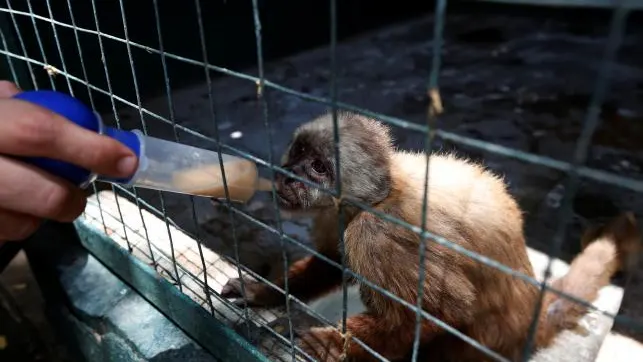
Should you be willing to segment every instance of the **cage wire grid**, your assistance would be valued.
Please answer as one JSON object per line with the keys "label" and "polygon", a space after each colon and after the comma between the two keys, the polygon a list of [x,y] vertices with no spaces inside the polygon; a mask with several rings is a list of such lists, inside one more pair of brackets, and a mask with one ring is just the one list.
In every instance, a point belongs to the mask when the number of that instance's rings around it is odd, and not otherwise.
{"label": "cage wire grid", "polygon": [[[71,23],[55,20],[48,0],[48,17],[33,13],[31,0],[27,0],[29,11],[15,10],[7,0],[7,8],[0,8],[0,12],[9,15],[18,40],[19,50],[12,50],[5,29],[0,28],[1,53],[6,57],[13,80],[23,89],[38,88],[34,67],[43,67],[49,74],[51,88],[57,88],[51,77],[59,75],[65,78],[69,92],[73,95],[72,81],[84,85],[94,106],[93,92],[110,97],[112,111],[119,129],[118,106],[131,107],[138,111],[144,134],[149,134],[145,115],[172,126],[174,141],[181,142],[180,131],[210,142],[221,152],[230,152],[270,169],[272,182],[278,172],[332,195],[339,200],[340,222],[339,233],[341,264],[332,260],[283,232],[281,219],[277,216],[277,227],[273,227],[244,211],[230,201],[222,158],[218,159],[223,175],[226,200],[218,201],[228,210],[235,250],[235,258],[220,257],[235,265],[237,277],[245,273],[280,291],[284,296],[289,333],[289,339],[272,329],[266,328],[278,340],[289,345],[291,358],[295,360],[295,352],[304,353],[295,345],[291,312],[291,301],[329,325],[334,325],[289,293],[287,278],[283,289],[240,263],[235,215],[280,237],[285,274],[291,262],[282,245],[290,243],[343,271],[341,332],[346,332],[347,306],[347,279],[352,278],[412,310],[416,316],[412,360],[418,359],[420,322],[424,319],[434,323],[498,361],[508,360],[420,308],[425,272],[425,249],[428,242],[434,242],[453,249],[472,259],[540,287],[540,298],[535,310],[528,345],[524,348],[523,361],[529,358],[538,321],[535,317],[540,311],[545,291],[550,291],[595,310],[592,304],[556,290],[548,285],[552,262],[560,253],[567,223],[572,214],[571,202],[582,177],[643,193],[643,182],[584,166],[592,136],[598,124],[600,107],[607,91],[611,60],[615,58],[624,34],[629,8],[622,3],[614,8],[603,60],[574,154],[573,161],[569,163],[441,130],[434,126],[441,110],[438,87],[447,0],[438,0],[435,7],[432,46],[433,56],[427,94],[430,102],[426,124],[417,124],[337,101],[337,17],[336,0],[330,0],[330,49],[331,71],[329,98],[317,97],[265,80],[260,11],[256,0],[252,0],[258,67],[257,77],[209,64],[200,1],[195,0],[202,60],[196,60],[165,51],[157,0],[153,0],[158,49],[129,40],[123,0],[119,0],[124,38],[101,32],[96,2],[91,0],[96,30],[77,27],[71,0],[66,0]],[[427,134],[424,149],[429,154],[435,137],[488,152],[566,172],[566,186],[555,235],[548,251],[549,262],[542,282],[491,259],[471,251],[426,230],[429,158],[427,158],[425,177],[425,198],[422,205],[423,225],[412,225],[376,210],[369,206],[342,196],[341,182],[331,191],[275,165],[272,150],[274,132],[268,112],[268,90],[284,92],[311,101],[330,106],[332,110],[337,171],[339,174],[339,134],[337,126],[337,112],[341,109],[355,112],[378,119],[390,125]],[[229,308],[250,327],[250,309],[240,310],[221,297],[211,285],[218,278],[211,272],[224,273],[215,262],[206,263],[199,233],[191,235],[168,218],[162,191],[158,193],[161,204],[160,211],[140,198],[136,189],[112,185],[115,196],[116,210],[105,210],[99,200],[87,206],[100,209],[100,223],[107,235],[120,235],[130,253],[151,265],[162,275],[212,314],[224,318],[228,317],[214,306],[214,301]],[[416,302],[410,303],[383,289],[347,268],[343,242],[343,207],[351,205],[413,231],[420,237],[419,254],[420,275]],[[210,71],[256,83],[266,133],[268,137],[269,155],[266,160],[221,142],[218,131],[218,118]],[[215,136],[211,137],[176,123],[171,81],[167,69],[167,58],[202,67],[209,91],[210,115],[215,125]],[[169,111],[169,119],[142,106],[132,48],[139,48],[158,55],[162,66]],[[104,50],[103,40],[126,44],[136,97],[135,104],[113,93],[110,81],[109,58]],[[103,59],[103,67],[107,83],[107,90],[89,83],[79,36],[80,32],[97,36]],[[83,74],[79,76],[68,73],[57,32],[58,27],[72,29]],[[153,231],[147,229],[143,212],[153,214],[163,219],[169,239],[169,252],[151,242]],[[18,16],[30,18],[40,52],[41,60],[29,55],[17,20]],[[62,69],[52,66],[44,50],[39,28],[48,24],[52,28]],[[119,197],[135,200],[141,220],[139,227],[129,227],[123,218]],[[171,227],[197,239],[197,250],[177,254],[172,237]],[[19,60],[26,65],[31,83],[22,85],[15,65]],[[598,310],[619,322],[639,329],[643,327],[640,322]],[[363,342],[351,337],[357,343],[381,360],[386,360]],[[197,222],[194,198],[190,197],[193,220]],[[122,231],[109,228],[115,221],[123,225]],[[268,319],[261,317],[256,320],[264,327],[268,327]],[[272,195],[273,207],[277,207],[276,191],[273,186]]]}

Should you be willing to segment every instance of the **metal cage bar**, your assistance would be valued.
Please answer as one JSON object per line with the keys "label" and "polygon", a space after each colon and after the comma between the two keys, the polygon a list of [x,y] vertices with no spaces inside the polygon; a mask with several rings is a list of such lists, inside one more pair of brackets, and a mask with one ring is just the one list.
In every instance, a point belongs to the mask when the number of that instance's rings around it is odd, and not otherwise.
{"label": "metal cage bar", "polygon": [[[424,237],[430,238],[435,242],[453,249],[470,258],[502,271],[534,285],[540,285],[541,283],[525,274],[514,270],[503,264],[472,251],[428,231],[423,231],[418,227],[379,211],[357,201],[344,199],[345,202],[378,216],[383,219],[404,227]],[[222,143],[221,148],[273,170],[290,177],[298,178],[298,176],[277,166],[269,164],[262,159],[250,153]],[[279,236],[279,232],[275,229],[237,208],[231,204],[230,209],[261,226],[266,230]],[[44,66],[44,63],[8,51],[0,50],[0,54],[4,54],[13,58],[39,65]],[[325,257],[288,235],[283,235],[287,240],[316,256],[324,259]],[[549,287],[545,285],[546,289],[556,294],[570,299],[595,309],[592,305],[582,300]],[[209,137],[180,125],[176,125],[179,130],[206,140],[214,141]],[[172,122],[161,116],[142,107],[143,112],[163,122]],[[136,107],[136,105],[114,94],[113,99],[127,106]],[[87,85],[83,80],[70,74],[58,73],[82,84]],[[111,94],[106,90],[89,84],[90,88],[103,94]],[[326,261],[341,269],[341,264],[337,264],[326,258]],[[358,275],[347,270],[348,275],[360,279]],[[299,178],[302,182],[310,184],[314,187],[316,185],[304,179]],[[605,315],[619,319],[619,317],[604,311]],[[628,181],[634,181],[634,185],[640,182],[629,178],[622,178]],[[616,186],[628,187],[623,184],[616,182]],[[581,167],[577,173],[582,176]],[[600,174],[601,170],[595,173]],[[116,187],[122,191],[121,187]],[[322,187],[318,188],[323,191]],[[566,165],[563,169],[567,169]]]}
{"label": "metal cage bar", "polygon": [[[127,26],[126,16],[123,1],[119,0],[119,4],[125,39],[127,41],[126,46],[133,82],[136,98],[136,103],[144,134],[148,136],[148,128],[145,119],[141,110],[141,100],[134,62],[132,55]],[[183,289],[177,266],[176,258],[174,254],[174,246],[171,233],[170,232],[166,208],[163,193],[159,191],[158,193],[161,205],[161,209],[163,213],[163,218],[166,224],[168,234],[172,252],[172,261],[176,278],[176,282],[179,290]],[[140,206],[138,203],[140,198],[135,187],[134,189],[135,198],[140,211]],[[141,215],[143,222],[144,229],[147,231],[144,220]],[[96,17],[96,24],[98,30],[98,22]],[[120,123],[117,127],[121,128]]]}
{"label": "metal cage bar", "polygon": [[[257,0],[252,0],[258,67],[258,78],[210,64],[208,58],[202,12],[199,1],[195,1],[203,61],[165,52],[157,0],[153,0],[158,38],[158,49],[131,41],[129,37],[123,0],[119,0],[124,32],[124,39],[100,32],[95,0],[91,0],[96,30],[80,28],[75,23],[71,0],[67,0],[71,25],[54,19],[50,4],[47,0],[48,17],[34,14],[29,0],[29,12],[14,10],[8,0],[6,8],[0,8],[0,12],[10,15],[23,55],[12,52],[8,46],[5,32],[0,30],[2,48],[0,52],[6,56],[13,78],[18,79],[12,62],[19,60],[27,64],[34,87],[39,88],[32,65],[45,66],[49,63],[42,44],[37,21],[49,23],[53,32],[62,66],[58,74],[65,77],[69,90],[73,94],[72,81],[85,85],[93,107],[92,91],[109,96],[117,125],[120,129],[116,102],[137,109],[145,135],[148,128],[145,115],[172,126],[175,141],[180,141],[179,130],[210,142],[220,151],[225,150],[269,168],[273,182],[272,201],[276,211],[277,201],[274,180],[278,172],[320,189],[339,199],[340,224],[338,236],[342,263],[336,263],[284,233],[281,218],[277,215],[277,228],[272,227],[252,216],[230,202],[223,160],[219,159],[226,197],[225,202],[220,202],[227,208],[232,227],[235,252],[234,264],[242,281],[242,293],[245,299],[242,272],[250,274],[284,294],[290,339],[275,335],[291,345],[291,358],[295,360],[294,334],[291,317],[290,300],[294,301],[305,308],[305,304],[290,294],[287,278],[283,290],[240,264],[235,215],[279,236],[286,277],[290,263],[284,247],[285,243],[293,243],[342,271],[342,333],[346,332],[347,308],[347,278],[351,277],[410,309],[416,314],[412,360],[417,361],[420,341],[420,327],[423,320],[434,323],[496,360],[508,360],[420,308],[425,279],[425,253],[427,242],[434,242],[451,248],[470,258],[540,287],[540,298],[535,310],[528,343],[524,350],[523,359],[527,360],[530,354],[545,291],[551,291],[593,309],[597,309],[587,302],[553,289],[546,284],[551,275],[552,261],[560,252],[567,222],[571,215],[571,202],[582,177],[618,186],[643,193],[643,181],[637,180],[584,166],[591,139],[597,125],[599,111],[607,90],[611,62],[615,57],[623,37],[628,14],[633,2],[621,1],[614,11],[602,66],[575,150],[573,162],[569,163],[463,136],[436,128],[435,119],[439,112],[436,98],[441,61],[440,57],[446,13],[447,0],[438,0],[436,4],[433,40],[433,56],[428,87],[430,101],[426,125],[419,125],[399,118],[378,114],[356,106],[339,102],[337,96],[337,0],[330,0],[330,58],[331,64],[330,95],[328,99],[303,93],[272,82],[265,78],[260,14]],[[566,189],[554,240],[550,247],[549,258],[544,281],[540,282],[491,259],[466,249],[427,230],[429,157],[426,162],[422,225],[415,226],[382,213],[343,195],[340,181],[335,190],[329,190],[299,177],[275,164],[273,152],[273,134],[268,111],[267,90],[283,92],[311,101],[331,106],[333,123],[337,178],[340,178],[340,155],[337,113],[340,108],[380,119],[388,124],[426,134],[424,150],[429,155],[435,137],[503,156],[567,172]],[[418,294],[415,305],[396,296],[348,269],[346,265],[343,235],[343,208],[346,203],[408,229],[420,236]],[[221,142],[210,71],[212,71],[256,83],[270,151],[267,161]],[[215,137],[210,137],[176,123],[167,59],[171,59],[202,67],[207,83],[211,118],[215,126]],[[140,198],[135,187],[132,191],[118,186],[111,186],[117,196],[116,190],[134,198],[141,214],[148,250],[155,270],[170,272],[155,261],[155,254],[160,254],[172,263],[176,286],[181,290],[191,288],[182,284],[179,269],[198,282],[198,278],[177,262],[171,237],[170,225],[175,226],[168,217],[163,195],[160,191],[161,210],[157,210]],[[168,119],[143,107],[131,48],[142,49],[160,56],[165,80],[165,89],[170,113]],[[136,104],[113,94],[103,43],[103,38],[126,45],[136,96]],[[90,84],[79,39],[79,33],[93,34],[97,36],[103,57],[103,65],[107,86],[105,90]],[[144,207],[163,217],[170,237],[171,255],[165,255],[151,242],[142,213]],[[56,27],[73,29],[82,68],[82,78],[68,74]],[[41,54],[42,62],[29,56],[16,19],[17,16],[30,17]],[[216,312],[210,297],[220,298],[208,284],[207,267],[200,241],[198,248],[204,276],[203,288],[212,316]],[[629,322],[641,329],[641,324],[602,311],[619,322]],[[197,215],[193,197],[190,197],[192,216],[196,224]],[[129,252],[138,247],[130,245],[127,228],[123,229]],[[603,4],[603,1],[576,1],[584,5]],[[379,358],[384,359],[364,343],[352,338]],[[249,329],[249,312],[245,308],[242,313]],[[125,224],[116,195],[119,218]],[[514,4],[528,1],[512,0]],[[55,88],[54,80],[50,78],[51,86]]]}
{"label": "metal cage bar", "polygon": [[[35,19],[31,16],[31,21],[37,42],[40,51],[40,55],[45,63],[49,63],[43,47],[39,29]],[[30,14],[33,14],[32,4],[30,0],[27,0],[27,3]],[[55,82],[54,84],[53,78],[49,77],[50,85],[53,89],[56,89]],[[11,8],[11,1],[7,0],[7,4],[8,8]],[[14,25],[17,29],[17,22],[13,18]],[[24,44],[20,37],[21,45],[25,45]]]}
{"label": "metal cage bar", "polygon": [[[606,45],[601,67],[583,125],[582,130],[575,149],[572,166],[567,178],[563,200],[559,215],[555,234],[548,253],[549,258],[542,285],[546,284],[551,276],[551,270],[553,259],[558,257],[561,250],[567,225],[572,216],[573,208],[572,202],[579,186],[578,167],[585,163],[591,144],[591,139],[598,125],[600,108],[604,101],[609,84],[609,77],[612,63],[620,46],[625,30],[627,16],[630,11],[620,5],[613,12],[610,28],[608,41]],[[546,290],[541,288],[539,299],[534,310],[529,332],[528,342],[523,351],[523,360],[527,361],[532,351],[536,331]]]}
{"label": "metal cage bar", "polygon": [[[553,169],[558,171],[567,172],[571,171],[571,165],[567,162],[508,147],[442,130],[435,130],[437,137],[460,145],[467,146],[497,155]],[[621,176],[614,173],[583,166],[578,169],[579,176],[595,181],[609,184],[638,192],[643,192],[643,181]],[[378,119],[387,124],[408,130],[412,130],[425,133],[429,131],[428,126],[414,123],[400,118],[372,112],[366,109],[342,102],[335,103],[339,109],[350,111]],[[210,64],[206,64],[197,60],[166,52],[165,57],[199,66],[203,66],[222,74],[246,80],[256,84],[260,79],[254,76]],[[235,154],[253,161],[261,165],[278,171],[310,186],[315,186],[308,181],[275,165],[271,165],[251,153],[242,151],[222,143],[222,148]],[[264,84],[266,88],[271,88],[302,99],[330,106],[331,102],[327,99],[309,94],[266,80]],[[111,35],[100,33],[100,37],[118,42],[125,43],[152,53],[159,54],[157,49]],[[178,129],[191,135],[216,144],[216,139],[181,125],[177,125]],[[34,14],[34,18],[48,22],[52,22],[59,26],[72,28],[68,24]],[[142,107],[142,112],[170,125],[171,121]],[[27,56],[11,53],[14,58],[24,60],[30,63],[41,65],[47,65],[40,62],[36,62]],[[26,16],[30,13],[0,8],[0,12]],[[135,108],[134,104],[113,94],[113,99]],[[78,27],[78,31],[98,35],[97,31]],[[73,80],[83,81],[70,74],[58,73],[68,77]],[[334,191],[318,186],[321,191],[334,194]],[[100,88],[90,85],[94,89],[100,92]]]}
{"label": "metal cage bar", "polygon": [[[215,138],[218,149],[219,155],[218,159],[221,172],[225,195],[226,208],[231,204],[227,176],[223,164],[223,160],[221,152],[218,119],[214,96],[212,90],[212,83],[208,67],[208,57],[205,34],[203,23],[203,18],[200,4],[198,0],[195,0],[195,5],[199,31],[199,36],[202,55],[204,72],[208,88],[208,98],[210,109],[210,114],[215,126]],[[246,299],[245,284],[242,274],[239,255],[239,250],[237,234],[237,229],[233,213],[229,210],[229,217],[231,224],[231,229],[234,245],[235,263],[237,270],[238,276],[241,282],[241,293],[244,300]],[[247,331],[250,330],[248,309],[244,309],[244,317]]]}
{"label": "metal cage bar", "polygon": [[[97,31],[98,39],[100,50],[103,55],[102,60],[105,77],[107,84],[108,89],[108,93],[110,97],[110,101],[117,125],[120,129],[120,120],[116,109],[116,105],[113,97],[114,95],[112,89],[108,67],[102,40],[100,34],[100,30],[97,12],[96,5],[94,0],[91,0],[93,16],[94,20]],[[117,197],[117,207],[119,214],[120,219],[124,224],[124,221],[120,205]],[[124,232],[128,247],[128,248],[131,253],[132,248],[128,238],[126,228],[124,228]],[[114,185],[111,190],[115,191]],[[70,9],[71,12],[71,6]]]}
{"label": "metal cage bar", "polygon": [[[158,0],[154,0],[154,13],[159,45],[160,55],[165,81],[166,96],[168,100],[169,117],[172,122],[174,139],[179,143],[180,139],[176,127],[175,112],[175,108],[172,96],[169,73],[167,67],[167,61],[164,52],[164,46],[160,16],[158,8]],[[208,286],[208,278],[207,267],[204,259],[200,235],[196,235],[198,241],[197,245],[204,275],[204,286],[203,288],[211,314],[215,314],[215,310],[212,304],[210,289]],[[197,217],[194,198],[190,195],[190,204],[193,218],[196,224]],[[169,229],[169,220],[166,216],[165,221]]]}
{"label": "metal cage bar", "polygon": [[[12,24],[20,45],[21,50],[25,57],[28,57],[28,55],[24,41],[13,12],[11,10],[11,5],[10,1],[7,1],[7,9],[11,18]],[[34,89],[38,89],[37,81],[31,64],[26,63],[32,82]],[[29,17],[31,14],[22,12]]]}
{"label": "metal cage bar", "polygon": [[[257,96],[260,100],[264,126],[268,136],[268,163],[273,164],[275,159],[273,152],[273,145],[274,131],[268,115],[268,104],[265,86],[263,47],[261,19],[258,3],[258,0],[252,0],[253,17],[257,52],[257,60],[259,80],[257,84]],[[274,170],[271,170],[271,174],[272,188],[271,192],[273,208],[276,216],[277,230],[279,234],[280,244],[282,251],[282,255],[284,271],[284,292],[286,311],[288,322],[289,341],[292,361],[296,361],[295,350],[294,330],[292,320],[292,315],[290,303],[290,294],[288,276],[290,261],[285,246],[285,241],[282,222],[277,201],[276,180],[276,174]]]}
{"label": "metal cage bar", "polygon": [[[422,215],[421,230],[427,230],[427,218],[429,195],[429,187],[430,155],[432,151],[433,141],[435,134],[433,131],[436,127],[436,118],[440,111],[439,99],[435,99],[439,96],[438,86],[441,63],[441,56],[446,15],[447,0],[437,0],[435,10],[435,19],[433,32],[432,51],[433,55],[430,74],[427,94],[430,100],[429,106],[427,110],[427,121],[430,131],[426,133],[424,149],[426,156],[423,197],[422,206]],[[420,311],[423,296],[426,273],[426,248],[427,238],[421,235],[418,251],[419,257],[418,288],[415,308]],[[420,344],[420,336],[422,319],[421,313],[416,312],[416,327],[415,325],[412,359],[413,362],[417,362]]]}
{"label": "metal cage bar", "polygon": [[[83,51],[80,42],[79,34],[74,14],[71,3],[71,0],[67,0],[67,5],[71,23],[73,29],[74,37],[82,72],[83,78],[87,84],[89,84],[89,79],[83,55]],[[86,87],[91,108],[94,109],[96,108],[92,90],[89,86]],[[107,234],[107,229],[105,225],[105,221],[101,214],[101,219],[103,226],[103,231]],[[99,191],[95,183],[92,183],[92,189],[95,194]],[[53,19],[50,5],[48,1],[48,8],[50,16]],[[73,89],[69,78],[67,78],[70,91]],[[99,199],[99,209],[102,210],[102,206]],[[66,66],[63,66],[63,71],[67,73]],[[55,29],[55,25],[52,21],[51,25],[53,29]]]}

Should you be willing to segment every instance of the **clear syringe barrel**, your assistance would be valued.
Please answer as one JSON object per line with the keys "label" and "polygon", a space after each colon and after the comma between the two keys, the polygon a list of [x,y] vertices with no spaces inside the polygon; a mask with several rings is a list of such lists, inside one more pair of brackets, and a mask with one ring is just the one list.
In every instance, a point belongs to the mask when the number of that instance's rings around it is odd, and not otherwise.
{"label": "clear syringe barrel", "polygon": [[[217,152],[143,135],[139,130],[133,130],[141,144],[138,169],[127,185],[166,191],[223,199],[226,197],[220,160]],[[258,171],[254,162],[238,157],[222,153],[221,157],[230,199],[237,202],[245,202],[253,196],[257,188]]]}

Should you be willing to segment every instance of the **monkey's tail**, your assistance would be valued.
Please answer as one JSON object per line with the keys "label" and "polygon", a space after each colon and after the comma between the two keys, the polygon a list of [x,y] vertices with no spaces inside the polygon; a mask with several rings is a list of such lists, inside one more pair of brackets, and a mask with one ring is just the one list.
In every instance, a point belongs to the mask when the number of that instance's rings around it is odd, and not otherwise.
{"label": "monkey's tail", "polygon": [[[551,284],[552,288],[590,303],[595,300],[600,289],[608,285],[614,274],[620,271],[629,271],[636,263],[641,247],[641,237],[634,215],[628,212],[620,215],[604,225],[592,227],[586,231],[581,241],[583,250],[572,262],[568,273]],[[578,327],[578,322],[588,310],[586,306],[560,295],[548,292],[545,297],[538,334],[538,338],[543,344],[547,344],[556,334],[565,329],[573,329]]]}

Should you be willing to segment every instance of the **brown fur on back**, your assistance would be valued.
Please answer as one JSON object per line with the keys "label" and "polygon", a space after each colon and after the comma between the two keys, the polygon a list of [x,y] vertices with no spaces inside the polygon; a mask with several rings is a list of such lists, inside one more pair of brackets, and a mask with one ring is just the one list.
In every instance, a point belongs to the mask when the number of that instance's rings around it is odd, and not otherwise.
{"label": "brown fur on back", "polygon": [[[429,238],[425,265],[426,275],[423,293],[423,309],[487,347],[512,360],[520,357],[539,295],[537,287],[472,259]],[[523,217],[518,205],[507,191],[504,181],[480,166],[450,155],[432,155],[430,161],[427,224],[427,230],[467,249],[492,259],[534,278],[523,234]],[[417,299],[419,237],[406,229],[366,212],[360,212],[346,228],[347,259],[353,270],[412,304]],[[594,301],[599,289],[608,284],[611,277],[620,267],[618,244],[638,243],[638,234],[633,231],[632,224],[617,223],[612,225],[612,230],[625,228],[627,236],[603,237],[591,243],[572,264],[569,274],[554,283],[554,287],[585,300]],[[374,206],[379,210],[420,227],[426,157],[422,154],[396,152],[391,159],[392,190],[388,198]],[[392,328],[399,327],[400,343],[412,342],[414,314],[404,307],[368,287],[362,287],[363,298],[368,307]],[[426,321],[423,329],[432,356],[454,361],[483,360],[485,356],[465,342]],[[545,347],[560,330],[572,328],[587,308],[549,294],[542,311],[557,309],[565,316],[563,321],[542,315],[535,348]]]}
{"label": "brown fur on back", "polygon": [[[527,255],[522,226],[522,214],[517,204],[508,193],[502,180],[481,167],[450,155],[432,155],[430,162],[427,223],[427,230],[461,246],[502,263],[514,269],[533,276],[533,271]],[[454,250],[429,239],[425,266],[427,272],[423,295],[423,309],[488,346],[499,351],[508,351],[516,345],[528,327],[531,315],[525,312],[525,301],[534,299],[537,293],[536,289],[496,269],[485,266]],[[390,287],[396,294],[414,305],[417,295],[419,237],[414,233],[392,223],[379,220],[376,216],[362,212],[348,226],[346,232],[347,255],[350,265],[355,271],[380,285]],[[378,209],[420,227],[426,159],[423,154],[396,152],[391,161],[392,190],[388,198],[375,207]],[[364,286],[363,293],[370,306],[392,325],[401,326],[415,320],[405,307]],[[396,242],[367,245],[363,235],[383,233]],[[372,268],[379,263],[390,266],[386,268]],[[445,333],[441,330],[435,334]]]}

